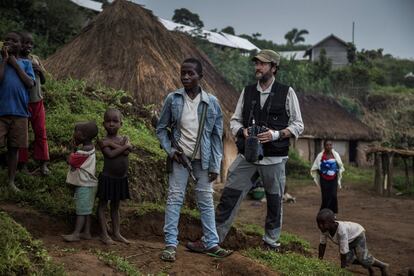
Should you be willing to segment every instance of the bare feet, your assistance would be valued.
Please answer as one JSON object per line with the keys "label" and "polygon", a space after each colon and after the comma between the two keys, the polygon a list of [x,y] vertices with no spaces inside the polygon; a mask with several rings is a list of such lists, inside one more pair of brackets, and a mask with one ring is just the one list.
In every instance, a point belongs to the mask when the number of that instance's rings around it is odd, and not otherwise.
{"label": "bare feet", "polygon": [[18,193],[22,191],[18,188],[16,186],[14,182],[10,182],[9,185],[10,190],[11,190],[16,193]]}
{"label": "bare feet", "polygon": [[50,173],[50,171],[48,167],[47,166],[47,162],[43,162],[45,163],[42,163],[40,170],[42,175],[45,176],[49,175]]}
{"label": "bare feet", "polygon": [[62,235],[63,239],[67,242],[73,242],[80,241],[80,235],[72,234],[68,234],[70,235]]}
{"label": "bare feet", "polygon": [[79,236],[80,239],[87,240],[91,240],[92,238],[91,234],[89,233],[80,233]]}
{"label": "bare feet", "polygon": [[111,245],[115,243],[114,242],[109,236],[100,236],[100,240],[105,244],[107,245]]}
{"label": "bare feet", "polygon": [[117,241],[122,242],[126,244],[130,244],[130,241],[125,238],[120,234],[114,236],[114,240]]}

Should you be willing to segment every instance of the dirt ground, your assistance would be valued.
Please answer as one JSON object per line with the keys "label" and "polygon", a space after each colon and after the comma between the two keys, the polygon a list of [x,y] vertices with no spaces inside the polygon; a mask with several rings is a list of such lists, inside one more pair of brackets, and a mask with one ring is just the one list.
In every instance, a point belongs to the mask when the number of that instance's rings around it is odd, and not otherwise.
{"label": "dirt ground", "polygon": [[[139,221],[129,221],[130,225],[137,225],[132,229],[124,231],[124,235],[131,240],[133,244],[127,245],[118,243],[112,246],[105,246],[98,240],[84,241],[80,243],[65,243],[59,235],[67,233],[72,229],[66,222],[48,216],[28,207],[14,204],[0,203],[0,208],[10,214],[15,220],[23,225],[34,237],[42,240],[54,260],[63,264],[69,275],[123,275],[102,262],[94,252],[98,251],[107,252],[112,251],[117,255],[124,257],[139,270],[145,274],[152,275],[163,272],[173,275],[277,275],[265,267],[252,261],[236,252],[231,257],[221,260],[214,259],[205,255],[195,254],[187,251],[183,245],[179,246],[177,256],[177,263],[165,263],[159,259],[159,254],[163,247],[162,236],[162,217],[154,217],[140,225]],[[364,226],[367,232],[368,247],[374,256],[390,264],[391,275],[407,275],[407,268],[414,265],[414,200],[405,198],[388,198],[376,196],[368,190],[352,186],[339,191],[339,210],[338,219],[358,222]],[[284,204],[284,230],[299,235],[310,242],[316,257],[319,234],[314,218],[319,208],[320,196],[318,189],[309,183],[305,186],[290,187],[289,192],[296,197],[296,203]],[[242,203],[242,207],[237,217],[238,221],[259,224],[263,224],[266,211],[266,202],[246,200]],[[199,226],[187,221],[181,222],[180,231],[191,237],[200,235]],[[326,253],[326,258],[339,265],[338,248],[329,242]],[[353,266],[348,269],[357,275],[367,275],[366,270]],[[221,190],[222,184],[215,187],[217,191]]]}
{"label": "dirt ground", "polygon": [[[375,257],[390,264],[391,275],[407,275],[408,268],[414,266],[414,200],[412,199],[398,197],[390,198],[377,196],[366,188],[351,184],[338,192],[339,209],[338,220],[353,221],[361,224],[366,230],[368,248]],[[284,204],[284,220],[283,229],[302,237],[310,242],[316,257],[319,240],[319,233],[314,219],[320,207],[320,191],[310,182],[305,186],[289,187],[289,193],[296,197],[296,203]],[[245,199],[237,219],[238,221],[254,223],[262,225],[266,214],[266,203],[260,202]],[[338,247],[329,243],[326,252],[326,258],[340,265]],[[358,266],[353,266],[349,269],[356,274],[367,274],[366,270],[358,268]]]}

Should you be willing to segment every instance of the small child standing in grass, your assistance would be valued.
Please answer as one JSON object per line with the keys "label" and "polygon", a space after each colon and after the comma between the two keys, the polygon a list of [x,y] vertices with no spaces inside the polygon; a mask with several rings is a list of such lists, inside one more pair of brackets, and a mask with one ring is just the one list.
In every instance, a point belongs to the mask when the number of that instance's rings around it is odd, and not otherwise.
{"label": "small child standing in grass", "polygon": [[380,268],[382,276],[388,275],[388,264],[382,262],[375,258],[369,253],[366,242],[365,229],[360,224],[346,221],[335,221],[335,215],[332,210],[325,208],[320,211],[317,216],[317,224],[321,232],[319,250],[319,258],[323,259],[326,247],[327,238],[331,239],[334,243],[339,245],[339,249],[341,257],[341,267],[344,268],[350,264],[360,264],[369,271],[369,275],[374,275],[373,267],[377,267]]}
{"label": "small child standing in grass", "polygon": [[[103,124],[107,134],[99,143],[102,152],[104,157],[104,167],[102,172],[99,176],[99,181],[97,197],[99,198],[98,214],[101,228],[101,240],[106,244],[112,244],[114,240],[126,243],[130,242],[120,234],[120,219],[119,212],[120,200],[130,199],[128,181],[128,170],[129,164],[128,155],[131,151],[132,147],[127,137],[118,135],[118,131],[122,125],[122,115],[120,111],[116,109],[108,109],[104,115],[104,120]],[[107,207],[109,200],[112,225],[113,240],[109,235],[107,229],[107,224],[105,214]]]}
{"label": "small child standing in grass", "polygon": [[18,149],[23,148],[28,146],[28,120],[29,114],[28,110],[29,94],[28,90],[34,86],[35,75],[34,74],[31,61],[20,57],[22,46],[22,39],[20,34],[16,32],[9,32],[4,39],[4,43],[1,49],[0,62],[0,149],[7,146],[8,151],[7,155],[8,167],[8,185],[11,190],[18,192],[19,190],[15,184],[15,180],[18,158]]}
{"label": "small child standing in grass", "polygon": [[[31,60],[35,76],[35,81],[36,85],[29,90],[30,98],[28,108],[30,115],[29,119],[35,136],[33,150],[33,158],[40,163],[40,171],[42,175],[47,175],[50,173],[47,166],[49,159],[49,154],[46,131],[46,119],[43,99],[42,86],[46,81],[44,74],[45,70],[39,58],[35,55],[31,54],[34,46],[33,36],[29,33],[25,32],[21,34],[22,38],[22,49],[21,54],[22,58]],[[22,171],[28,172],[27,165],[29,155],[28,148],[21,148],[19,151],[19,162],[22,167]]]}
{"label": "small child standing in grass", "polygon": [[63,239],[68,242],[78,241],[81,239],[91,239],[90,228],[90,216],[92,213],[98,182],[95,176],[96,162],[95,148],[92,140],[98,135],[98,127],[94,121],[76,123],[73,136],[73,143],[76,148],[74,152],[70,154],[68,162],[70,166],[70,171],[68,172],[66,181],[67,183],[75,186],[75,196],[74,194],[76,209],[76,220],[74,232],[68,235],[63,235]]}

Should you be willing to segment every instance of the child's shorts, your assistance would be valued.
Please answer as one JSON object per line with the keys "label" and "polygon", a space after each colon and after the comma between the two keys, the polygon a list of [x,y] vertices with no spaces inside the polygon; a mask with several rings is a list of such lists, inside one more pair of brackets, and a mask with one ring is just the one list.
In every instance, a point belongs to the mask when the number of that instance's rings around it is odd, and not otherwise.
{"label": "child's shorts", "polygon": [[24,148],[28,148],[28,118],[16,116],[0,116],[0,147],[9,146],[7,147]]}
{"label": "child's shorts", "polygon": [[76,187],[74,196],[76,208],[76,214],[79,215],[88,215],[92,214],[97,188],[96,186],[92,187],[86,187],[80,186],[82,187]]}
{"label": "child's shorts", "polygon": [[367,268],[371,267],[374,262],[374,258],[373,257],[369,252],[367,247],[365,234],[363,231],[356,239],[350,243],[349,244],[349,250],[350,250],[347,255],[347,262],[348,264],[352,264],[353,262],[358,261],[363,267]]}

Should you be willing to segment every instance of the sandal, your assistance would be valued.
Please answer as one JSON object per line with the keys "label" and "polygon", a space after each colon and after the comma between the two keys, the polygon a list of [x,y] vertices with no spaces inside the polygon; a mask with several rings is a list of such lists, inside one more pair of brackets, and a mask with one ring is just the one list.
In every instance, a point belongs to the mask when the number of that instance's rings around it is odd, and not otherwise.
{"label": "sandal", "polygon": [[218,245],[204,251],[207,255],[208,255],[212,257],[219,258],[224,258],[232,254],[234,252],[231,250],[227,250],[222,248]]}
{"label": "sandal", "polygon": [[176,248],[172,246],[167,246],[161,253],[160,258],[161,260],[169,262],[175,262],[176,258]]}

